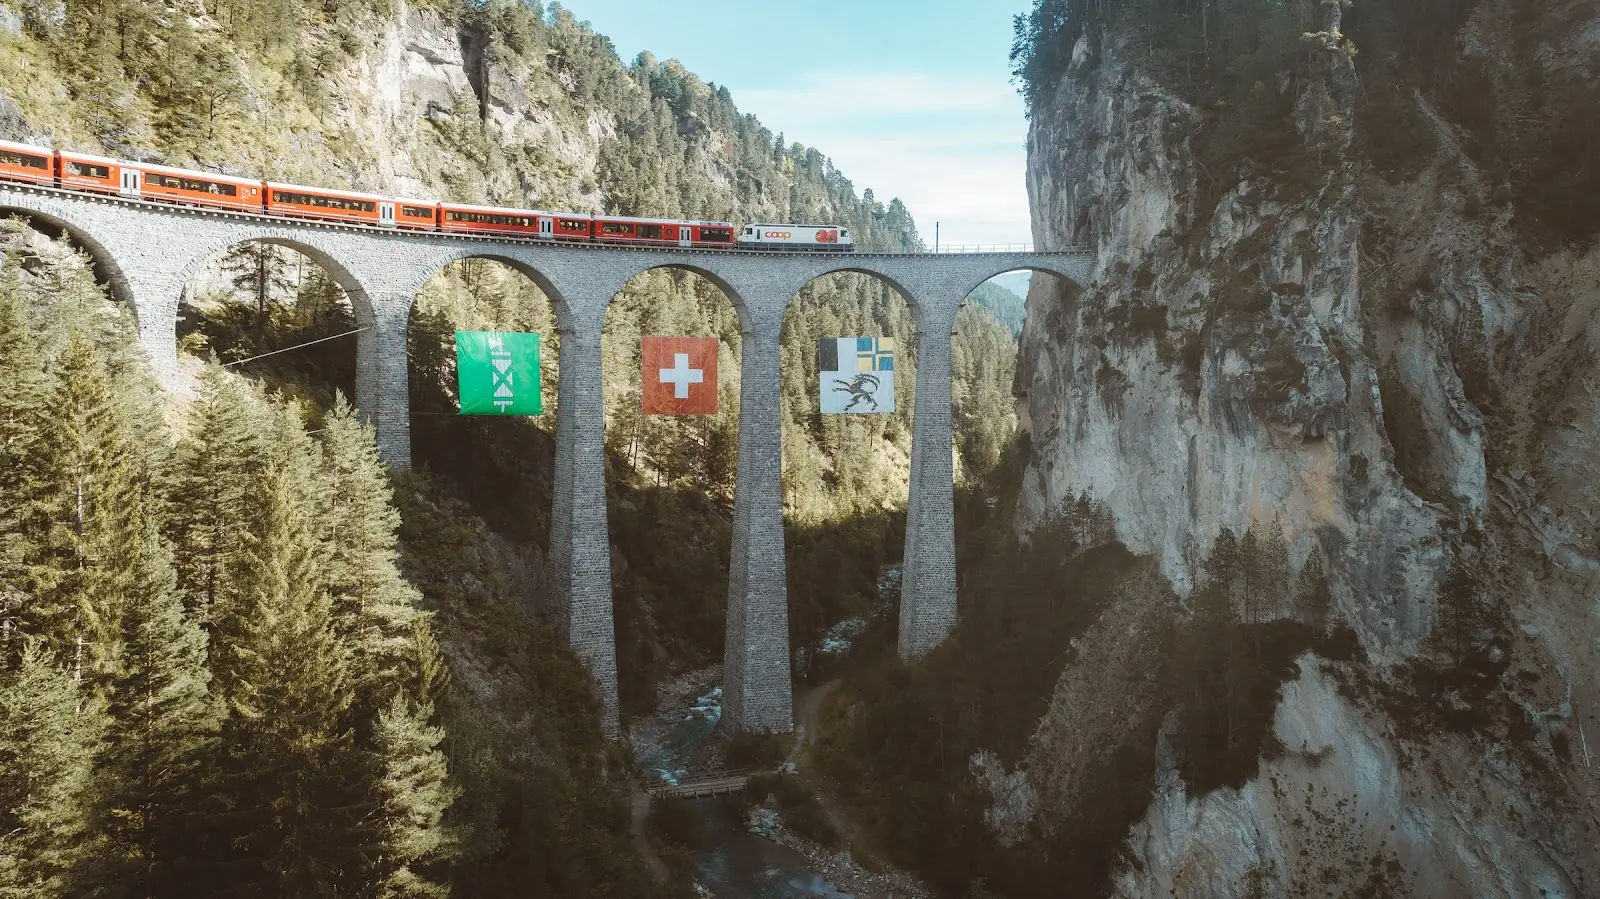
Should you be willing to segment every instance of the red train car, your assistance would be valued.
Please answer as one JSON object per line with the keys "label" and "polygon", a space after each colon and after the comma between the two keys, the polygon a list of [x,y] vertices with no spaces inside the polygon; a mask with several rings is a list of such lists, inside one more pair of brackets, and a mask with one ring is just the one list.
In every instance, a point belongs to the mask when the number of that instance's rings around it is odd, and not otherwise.
{"label": "red train car", "polygon": [[596,216],[593,225],[593,235],[596,242],[657,246],[732,248],[735,238],[735,226],[728,222],[685,221],[608,216]]}
{"label": "red train car", "polygon": [[168,202],[259,213],[263,210],[263,183],[259,181],[204,172],[139,163],[122,163],[120,179],[122,195]]}
{"label": "red train car", "polygon": [[62,150],[57,154],[60,183],[63,188],[175,203],[254,212],[262,211],[262,184],[258,181],[206,172],[124,161]]}
{"label": "red train car", "polygon": [[67,189],[80,190],[104,194],[137,196],[137,193],[124,189],[123,169],[130,164],[114,159],[69,151],[60,151],[56,154],[60,186]]}
{"label": "red train car", "polygon": [[440,230],[455,233],[471,233],[550,240],[588,240],[591,233],[591,221],[589,216],[579,213],[565,213],[440,203]]}
{"label": "red train car", "polygon": [[348,222],[360,224],[394,226],[396,222],[396,200],[374,195],[271,182],[266,182],[265,187],[266,197],[265,210],[268,214],[292,217]]}
{"label": "red train car", "polygon": [[56,173],[56,158],[53,150],[19,143],[0,141],[0,179],[54,186]]}
{"label": "red train car", "polygon": [[395,203],[395,225],[401,229],[438,231],[439,209],[437,202],[397,199]]}

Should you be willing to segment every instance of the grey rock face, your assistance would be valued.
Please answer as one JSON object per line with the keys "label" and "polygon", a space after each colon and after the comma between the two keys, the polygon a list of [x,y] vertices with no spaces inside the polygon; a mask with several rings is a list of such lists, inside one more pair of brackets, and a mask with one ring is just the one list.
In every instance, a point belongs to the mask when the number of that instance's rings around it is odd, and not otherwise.
{"label": "grey rock face", "polygon": [[[1506,610],[1497,639],[1512,667],[1493,688],[1516,712],[1509,731],[1486,726],[1468,736],[1424,731],[1399,707],[1332,687],[1323,663],[1309,657],[1283,694],[1275,728],[1289,755],[1265,762],[1244,788],[1188,797],[1170,759],[1157,765],[1158,793],[1128,844],[1136,865],[1118,881],[1122,896],[1235,896],[1251,881],[1277,896],[1298,880],[1321,884],[1315,865],[1378,854],[1402,867],[1411,896],[1572,896],[1600,894],[1600,782],[1574,745],[1600,732],[1600,608],[1596,601],[1600,447],[1589,435],[1600,415],[1592,342],[1600,335],[1600,249],[1592,244],[1532,250],[1513,228],[1519,199],[1462,151],[1463,131],[1418,95],[1407,99],[1434,129],[1438,150],[1407,176],[1388,181],[1355,154],[1350,125],[1361,113],[1349,58],[1332,49],[1310,66],[1293,108],[1301,139],[1325,154],[1312,183],[1289,190],[1278,175],[1244,173],[1208,203],[1192,142],[1205,115],[1145,76],[1115,32],[1094,53],[1081,41],[1069,72],[1040,99],[1031,124],[1029,178],[1037,246],[1089,242],[1099,253],[1085,290],[1033,279],[1016,388],[1033,444],[1018,525],[1028,529],[1066,499],[1084,491],[1109,506],[1121,541],[1154,559],[1181,596],[1191,590],[1198,562],[1221,529],[1281,528],[1297,567],[1314,550],[1327,559],[1337,619],[1355,631],[1369,658],[1345,668],[1404,695],[1404,664],[1428,657],[1442,581],[1457,559],[1484,573],[1478,601]],[[1521,90],[1519,68],[1588,65],[1581,35],[1600,33],[1593,4],[1537,4],[1532,56],[1514,51],[1503,4],[1483,2],[1458,35],[1459,47],[1490,73],[1496,127],[1524,127],[1536,99]],[[1080,730],[1103,719],[1087,673],[1068,668],[1023,764],[1039,794],[1040,817],[1071,803],[1089,745]],[[1321,841],[1306,822],[1334,811],[1284,799],[1305,791],[1345,801],[1341,841]],[[1482,704],[1456,696],[1444,702],[1458,713],[1488,715]]]}

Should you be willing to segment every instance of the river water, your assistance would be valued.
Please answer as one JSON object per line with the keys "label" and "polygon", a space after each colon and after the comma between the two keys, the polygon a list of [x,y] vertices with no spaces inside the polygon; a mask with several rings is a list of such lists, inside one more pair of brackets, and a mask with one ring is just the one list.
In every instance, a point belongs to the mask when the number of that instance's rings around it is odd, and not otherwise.
{"label": "river water", "polygon": [[[744,821],[735,820],[727,804],[718,798],[691,800],[703,822],[707,848],[693,853],[701,884],[719,899],[852,899],[810,868],[807,859],[799,853],[748,831]],[[640,745],[637,760],[641,768],[665,783],[677,783],[689,775],[689,763],[711,735],[721,715],[722,687],[715,686],[686,706],[662,714],[671,721],[653,738]]]}
{"label": "river water", "polygon": [[[707,848],[693,853],[701,884],[719,899],[853,899],[815,872],[804,855],[749,831],[746,821],[735,820],[726,803],[715,798],[692,801],[704,824]],[[635,743],[638,768],[667,783],[676,784],[690,775],[691,763],[710,738],[721,716],[722,687],[714,684],[688,703],[663,710],[654,720],[654,726]],[[812,651],[823,657],[844,655],[865,625],[865,619],[854,618],[839,622],[822,637]],[[883,568],[878,581],[879,614],[891,611],[900,587],[899,566]]]}

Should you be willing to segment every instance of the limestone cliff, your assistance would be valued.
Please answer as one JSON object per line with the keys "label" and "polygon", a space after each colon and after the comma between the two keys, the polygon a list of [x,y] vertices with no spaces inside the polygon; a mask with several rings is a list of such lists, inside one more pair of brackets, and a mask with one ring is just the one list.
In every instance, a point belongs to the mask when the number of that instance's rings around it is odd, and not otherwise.
{"label": "limestone cliff", "polygon": [[[1365,660],[1300,659],[1300,676],[1284,686],[1274,728],[1284,748],[1243,787],[1187,796],[1161,726],[1154,801],[1130,835],[1118,893],[1129,896],[1331,895],[1362,888],[1420,896],[1600,896],[1600,638],[1597,537],[1595,342],[1600,336],[1600,219],[1585,194],[1595,190],[1593,128],[1570,119],[1600,120],[1600,12],[1592,2],[1473,2],[1415,5],[1372,2],[1287,5],[1315,15],[1289,65],[1244,89],[1289,111],[1280,125],[1256,132],[1240,153],[1217,155],[1218,133],[1247,112],[1163,74],[1146,20],[1104,12],[1115,3],[1063,3],[1078,16],[1101,16],[1065,39],[1058,71],[1033,86],[1029,171],[1036,241],[1045,248],[1088,242],[1099,252],[1095,277],[1080,291],[1033,279],[1016,387],[1033,448],[1017,524],[1024,529],[1083,491],[1109,506],[1119,538],[1136,552],[1155,554],[1181,597],[1192,588],[1197,560],[1222,529],[1281,528],[1298,566],[1314,551],[1328,560],[1335,617],[1356,632]],[[1073,725],[1121,682],[1076,664],[1067,670],[1025,762],[1044,809],[1070,809],[1085,755],[1106,751]],[[1415,672],[1436,659],[1444,583],[1455,568],[1474,571],[1471,603],[1483,677],[1477,688],[1418,690]],[[1102,635],[1135,646],[1147,610],[1113,607],[1135,622]],[[1433,78],[1394,74],[1417,58]],[[1129,690],[1128,706],[1160,713]]]}

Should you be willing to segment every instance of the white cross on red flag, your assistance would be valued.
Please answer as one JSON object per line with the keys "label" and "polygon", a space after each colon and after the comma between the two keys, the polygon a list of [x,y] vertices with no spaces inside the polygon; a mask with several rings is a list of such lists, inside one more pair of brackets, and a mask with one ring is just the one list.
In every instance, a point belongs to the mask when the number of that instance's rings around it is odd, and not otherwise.
{"label": "white cross on red flag", "polygon": [[717,413],[718,393],[717,366],[718,338],[646,336],[642,338],[642,413],[647,414],[678,415]]}

